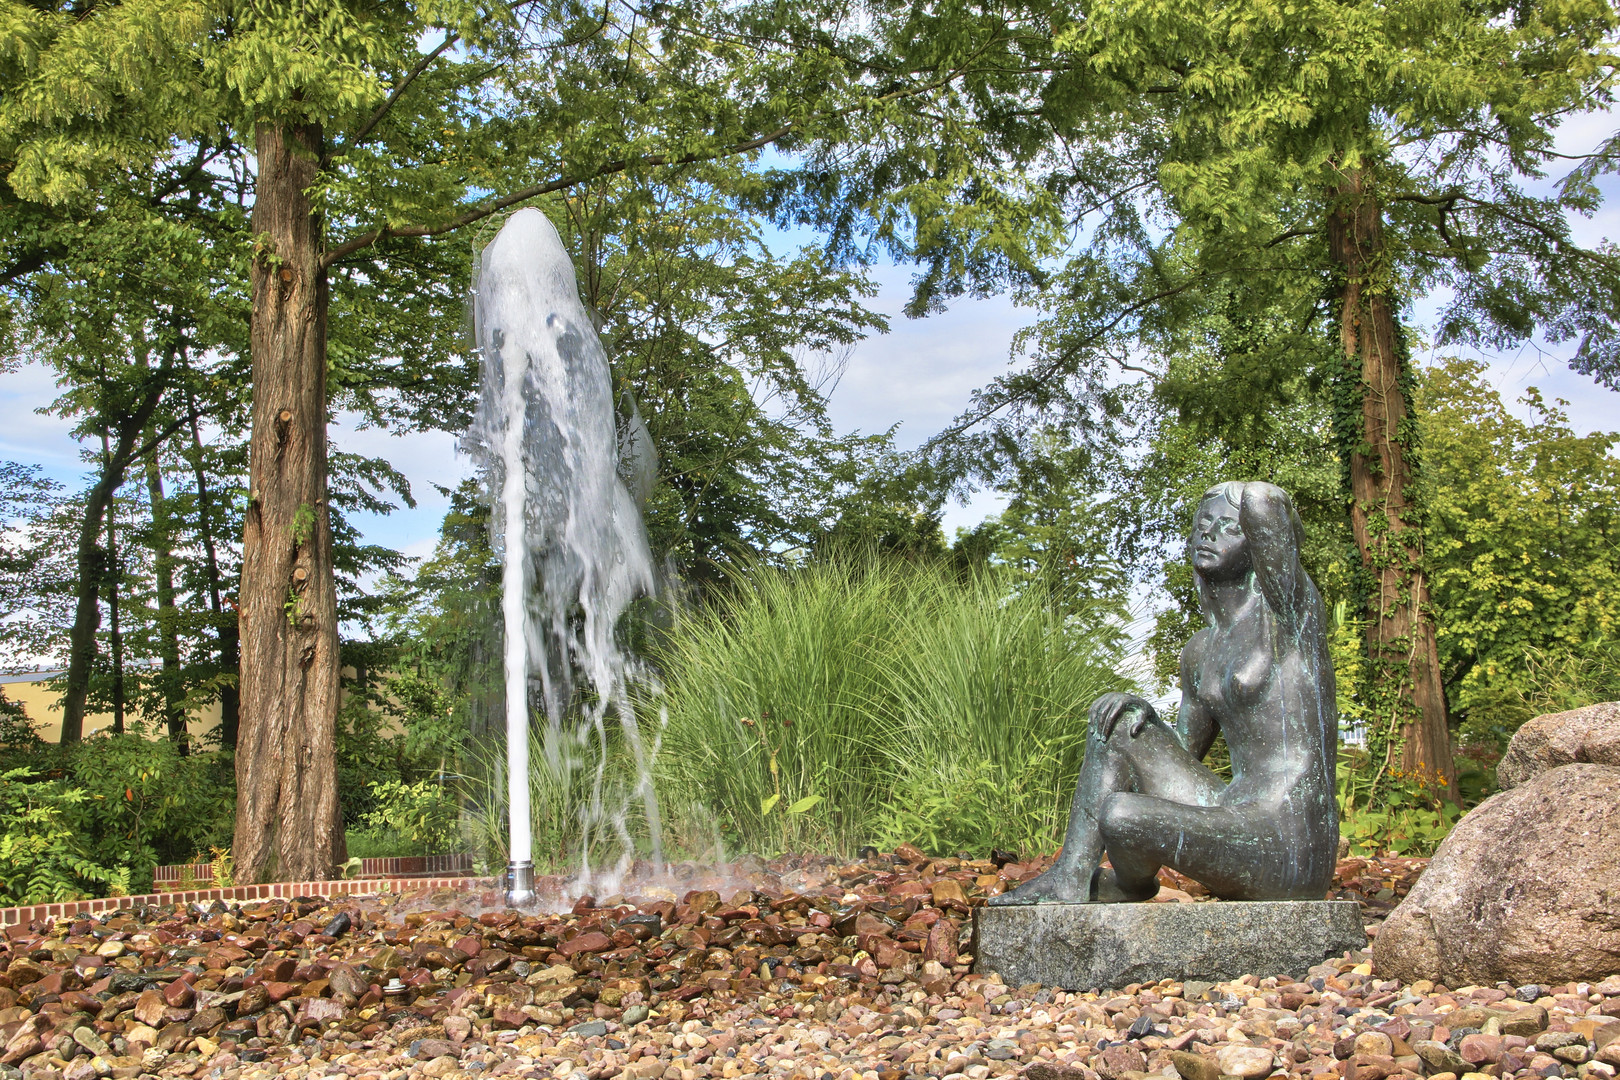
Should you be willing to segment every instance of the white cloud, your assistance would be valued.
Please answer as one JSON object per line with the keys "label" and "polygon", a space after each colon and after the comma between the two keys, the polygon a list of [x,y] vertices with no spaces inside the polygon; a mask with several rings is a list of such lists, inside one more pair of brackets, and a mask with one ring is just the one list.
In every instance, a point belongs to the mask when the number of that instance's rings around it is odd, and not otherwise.
{"label": "white cloud", "polygon": [[1030,313],[1015,307],[1007,297],[959,300],[943,313],[922,319],[908,319],[901,312],[911,293],[909,269],[889,266],[873,273],[881,289],[872,306],[890,317],[890,333],[858,343],[830,403],[830,417],[839,430],[881,431],[898,422],[897,443],[903,449],[914,448],[939,431],[968,406],[971,393],[1007,369],[1012,336],[1030,321]]}

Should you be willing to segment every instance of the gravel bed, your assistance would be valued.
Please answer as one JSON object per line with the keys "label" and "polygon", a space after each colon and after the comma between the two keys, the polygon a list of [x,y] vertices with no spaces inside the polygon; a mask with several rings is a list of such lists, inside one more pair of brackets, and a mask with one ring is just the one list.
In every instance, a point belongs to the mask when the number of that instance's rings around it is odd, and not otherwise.
{"label": "gravel bed", "polygon": [[[556,914],[522,915],[492,906],[496,897],[431,894],[146,908],[8,929],[0,959],[0,1080],[155,1076],[226,1080],[509,1076],[689,1080],[757,1076],[819,1080],[897,1080],[908,1076],[971,1080],[1020,1074],[1035,1080],[1256,1080],[1268,1076],[1361,1080],[1551,1076],[1611,1080],[1620,1062],[1620,980],[1561,987],[1450,987],[1379,980],[1364,952],[1322,964],[1298,982],[1261,972],[1229,984],[1164,983],[1071,993],[971,973],[967,925],[972,907],[1044,869],[1044,861],[934,859],[908,847],[851,864],[798,857],[734,865],[720,878],[690,866],[611,896],[580,898]],[[1360,901],[1371,933],[1422,872],[1422,860],[1341,860],[1332,896]],[[1196,884],[1166,872],[1160,902],[1212,902]]]}

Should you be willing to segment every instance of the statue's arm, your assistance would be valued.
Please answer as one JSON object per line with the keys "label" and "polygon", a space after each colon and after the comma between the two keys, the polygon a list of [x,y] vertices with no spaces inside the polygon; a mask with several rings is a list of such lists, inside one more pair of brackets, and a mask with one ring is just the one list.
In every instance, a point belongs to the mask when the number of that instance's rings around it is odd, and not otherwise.
{"label": "statue's arm", "polygon": [[1176,725],[1177,734],[1183,744],[1197,759],[1202,760],[1212,746],[1218,730],[1218,724],[1212,713],[1199,702],[1199,695],[1194,693],[1193,673],[1196,669],[1195,651],[1200,633],[1183,648],[1180,665],[1180,685],[1182,693]]}

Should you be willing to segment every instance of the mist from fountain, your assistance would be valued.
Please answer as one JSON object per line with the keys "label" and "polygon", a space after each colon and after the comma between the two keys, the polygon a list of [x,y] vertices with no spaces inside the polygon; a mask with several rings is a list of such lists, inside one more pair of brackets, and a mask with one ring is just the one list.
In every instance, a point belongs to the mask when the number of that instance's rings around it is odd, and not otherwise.
{"label": "mist from fountain", "polygon": [[[608,360],[578,292],[573,265],[555,228],[541,211],[529,207],[513,215],[479,257],[473,290],[474,329],[482,372],[479,408],[465,444],[481,468],[491,505],[492,545],[502,563],[509,828],[509,899],[518,905],[532,898],[533,846],[529,782],[529,735],[532,712],[543,713],[545,767],[561,778],[594,766],[589,804],[577,808],[584,832],[580,886],[590,886],[592,835],[611,828],[624,850],[612,874],[622,878],[633,859],[625,807],[603,799],[610,713],[617,719],[637,771],[632,799],[640,802],[651,837],[653,867],[662,867],[661,822],[650,769],[657,743],[645,739],[635,711],[631,686],[646,675],[615,639],[619,620],[635,598],[652,593],[656,578],[639,505],[650,491],[657,467],[649,436],[632,404],[616,410]],[[600,751],[592,764],[583,751],[592,741]]]}

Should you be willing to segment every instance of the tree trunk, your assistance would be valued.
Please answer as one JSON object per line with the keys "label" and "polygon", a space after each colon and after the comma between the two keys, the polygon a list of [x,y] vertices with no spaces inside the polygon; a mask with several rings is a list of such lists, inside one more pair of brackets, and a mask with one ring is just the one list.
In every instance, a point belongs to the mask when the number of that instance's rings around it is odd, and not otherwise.
{"label": "tree trunk", "polygon": [[63,716],[60,739],[63,745],[81,740],[91,666],[95,655],[95,637],[100,625],[99,595],[106,569],[106,554],[99,541],[107,510],[137,447],[137,437],[149,422],[162,396],[168,369],[164,367],[148,385],[136,408],[119,422],[116,442],[103,457],[103,473],[88,494],[77,546],[77,588],[75,618],[69,634],[70,656],[62,702]]}
{"label": "tree trunk", "polygon": [[116,505],[114,501],[109,503],[106,526],[107,539],[104,582],[107,588],[110,637],[109,643],[113,668],[112,705],[113,714],[112,732],[123,735],[126,727],[125,707],[124,654],[120,616],[120,590],[122,579],[115,529]]}
{"label": "tree trunk", "polygon": [[1367,642],[1377,721],[1400,729],[1402,747],[1399,769],[1443,781],[1448,798],[1456,799],[1456,775],[1436,645],[1436,632],[1422,566],[1422,534],[1412,500],[1411,436],[1398,325],[1389,301],[1381,206],[1364,172],[1352,171],[1337,192],[1337,204],[1328,222],[1329,248],[1342,276],[1339,295],[1340,335],[1348,370],[1359,378],[1359,439],[1348,449],[1354,537],[1366,568],[1374,578]]}
{"label": "tree trunk", "polygon": [[77,547],[76,572],[77,588],[75,616],[69,635],[70,649],[68,670],[62,699],[63,717],[59,741],[64,745],[80,741],[83,735],[83,721],[91,667],[95,654],[95,636],[100,627],[100,585],[105,572],[105,549],[98,542],[111,490],[118,486],[104,467],[103,476],[88,494]]}
{"label": "tree trunk", "polygon": [[161,664],[160,682],[164,704],[164,717],[169,737],[183,756],[188,752],[186,717],[183,709],[176,599],[173,575],[174,566],[172,520],[165,498],[160,467],[155,452],[146,462],[146,476],[152,519],[155,588],[158,607],[156,617]]}
{"label": "tree trunk", "polygon": [[282,880],[326,879],[334,874],[340,843],[334,737],[339,695],[338,635],[327,494],[326,393],[327,278],[321,266],[320,222],[307,193],[317,178],[322,139],[321,127],[260,122],[255,133],[258,168],[251,228],[263,245],[252,267],[252,418],[249,495],[245,519],[240,607],[240,722],[236,758],[238,805],[233,851],[240,882],[263,881],[275,845]]}
{"label": "tree trunk", "polygon": [[[194,400],[189,405],[193,452],[193,467],[198,496],[199,536],[203,544],[209,601],[216,620],[216,637],[219,653],[218,662],[222,673],[235,676],[239,667],[239,641],[237,621],[234,615],[226,619],[221,591],[221,577],[213,528],[212,505],[204,463],[203,445],[197,421],[197,411]],[[221,684],[218,692],[221,711],[221,742],[223,747],[233,749],[236,745],[239,720],[239,684]]]}

